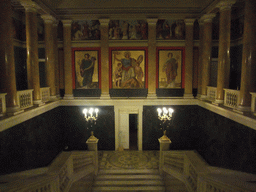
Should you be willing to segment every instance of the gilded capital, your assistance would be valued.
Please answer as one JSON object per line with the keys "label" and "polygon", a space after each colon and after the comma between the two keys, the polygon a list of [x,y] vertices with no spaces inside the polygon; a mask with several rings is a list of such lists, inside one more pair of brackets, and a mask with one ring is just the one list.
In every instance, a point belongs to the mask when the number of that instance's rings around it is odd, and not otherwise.
{"label": "gilded capital", "polygon": [[62,20],[63,26],[70,26],[71,28],[72,20]]}
{"label": "gilded capital", "polygon": [[109,24],[110,19],[106,18],[101,18],[103,19],[99,19],[100,24],[104,26],[105,24],[105,26]]}
{"label": "gilded capital", "polygon": [[217,6],[221,11],[224,10],[230,10],[232,6],[232,5],[236,3],[236,0],[223,0],[225,1],[221,1],[217,4],[216,8]]}
{"label": "gilded capital", "polygon": [[147,18],[147,21],[148,25],[156,25],[156,24],[158,20],[157,18]]}
{"label": "gilded capital", "polygon": [[217,15],[214,13],[209,13],[211,14],[206,14],[201,17],[200,19],[203,23],[208,22],[208,23],[213,21],[211,20]]}
{"label": "gilded capital", "polygon": [[20,0],[21,5],[25,8],[26,12],[38,12],[36,11],[40,9],[40,8],[36,3],[31,0]]}
{"label": "gilded capital", "polygon": [[195,19],[193,18],[189,18],[191,19],[184,19],[185,24],[188,25],[194,25]]}
{"label": "gilded capital", "polygon": [[56,19],[52,16],[48,14],[44,14],[46,15],[41,15],[41,17],[44,21],[44,23],[55,23]]}

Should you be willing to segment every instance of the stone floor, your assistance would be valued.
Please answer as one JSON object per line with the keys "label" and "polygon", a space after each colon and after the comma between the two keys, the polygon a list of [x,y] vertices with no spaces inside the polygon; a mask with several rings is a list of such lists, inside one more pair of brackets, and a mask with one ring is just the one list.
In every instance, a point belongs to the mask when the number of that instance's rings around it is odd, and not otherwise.
{"label": "stone floor", "polygon": [[99,169],[149,169],[158,169],[159,159],[159,151],[130,151],[123,150],[125,151],[99,151]]}

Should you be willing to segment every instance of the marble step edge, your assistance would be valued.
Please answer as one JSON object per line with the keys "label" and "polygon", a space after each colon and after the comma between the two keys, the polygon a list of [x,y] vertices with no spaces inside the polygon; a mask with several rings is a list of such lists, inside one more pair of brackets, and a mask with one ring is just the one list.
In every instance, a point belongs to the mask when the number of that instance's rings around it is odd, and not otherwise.
{"label": "marble step edge", "polygon": [[117,170],[113,169],[109,169],[111,170],[99,170],[98,175],[105,174],[155,174],[159,175],[159,170],[157,169],[115,169]]}
{"label": "marble step edge", "polygon": [[130,179],[128,180],[138,179],[142,180],[143,178],[143,180],[147,179],[152,180],[153,178],[153,180],[157,179],[159,180],[163,180],[161,176],[159,175],[99,175],[95,178],[96,182],[98,180],[109,180],[109,179],[113,180],[113,179],[117,180]]}
{"label": "marble step edge", "polygon": [[159,186],[153,187],[155,186],[148,186],[132,187],[111,187],[107,186],[109,187],[95,187],[93,188],[93,192],[97,192],[97,191],[101,192],[106,191],[145,191],[149,192],[150,191],[165,192],[165,187]]}
{"label": "marble step edge", "polygon": [[114,180],[116,181],[110,180],[112,181],[106,180],[108,181],[95,181],[93,185],[96,186],[116,186],[120,185],[125,186],[131,186],[129,185],[136,186],[134,185],[139,186],[141,185],[146,186],[164,186],[164,185],[163,181],[159,180],[128,180],[130,181],[124,180]]}

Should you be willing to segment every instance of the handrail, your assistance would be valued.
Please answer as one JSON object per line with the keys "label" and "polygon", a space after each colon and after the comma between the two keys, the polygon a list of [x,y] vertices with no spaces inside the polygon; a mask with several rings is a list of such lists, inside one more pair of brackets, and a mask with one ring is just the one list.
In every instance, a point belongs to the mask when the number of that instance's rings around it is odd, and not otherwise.
{"label": "handrail", "polygon": [[[0,176],[0,191],[6,192],[27,191],[32,191],[61,192],[68,192],[72,184],[76,181],[94,172],[96,164],[95,166],[93,159],[96,153],[92,151],[86,151],[82,152],[78,151],[74,151],[72,152],[63,152],[59,155],[55,159],[51,164],[51,165],[43,169],[45,171],[42,171],[42,168],[33,170],[35,174],[38,169],[38,174],[31,175],[29,174],[24,174],[28,171],[2,176]],[[79,156],[79,163],[76,162]]]}
{"label": "handrail", "polygon": [[216,94],[217,96],[216,91],[217,93],[217,88],[216,87],[208,86],[207,87],[207,100],[214,101],[216,98]]}
{"label": "handrail", "polygon": [[29,89],[27,90],[17,91],[17,101],[19,108],[23,109],[28,108],[33,106],[33,94],[32,96],[33,89]]}
{"label": "handrail", "polygon": [[[251,174],[247,173],[215,167],[209,166],[196,151],[164,151],[159,155],[163,155],[163,159],[162,172],[169,174],[178,179],[182,181],[186,185],[188,192],[207,192],[211,191],[234,192],[251,192],[255,191],[256,187],[255,183],[248,181],[256,181],[256,175]],[[177,162],[177,158],[180,159]]]}
{"label": "handrail", "polygon": [[239,90],[225,89],[224,90],[225,94],[224,99],[224,106],[226,106],[232,108],[236,108],[237,106],[240,94],[240,91]]}
{"label": "handrail", "polygon": [[0,93],[0,116],[3,116],[6,112],[6,104],[5,97],[7,93]]}

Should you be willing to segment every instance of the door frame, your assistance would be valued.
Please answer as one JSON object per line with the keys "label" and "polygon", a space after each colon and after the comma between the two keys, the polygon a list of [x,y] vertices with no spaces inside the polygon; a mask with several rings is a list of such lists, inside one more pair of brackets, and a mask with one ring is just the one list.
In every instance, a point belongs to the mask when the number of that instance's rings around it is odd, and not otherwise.
{"label": "door frame", "polygon": [[[129,114],[137,114],[138,116],[138,129],[137,136],[138,142],[137,140],[138,150],[141,151],[142,149],[142,115],[143,107],[141,106],[115,106],[115,150],[118,150],[119,146],[119,138],[120,120],[120,114],[124,114],[122,113]],[[128,128],[129,130],[129,125]]]}

